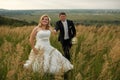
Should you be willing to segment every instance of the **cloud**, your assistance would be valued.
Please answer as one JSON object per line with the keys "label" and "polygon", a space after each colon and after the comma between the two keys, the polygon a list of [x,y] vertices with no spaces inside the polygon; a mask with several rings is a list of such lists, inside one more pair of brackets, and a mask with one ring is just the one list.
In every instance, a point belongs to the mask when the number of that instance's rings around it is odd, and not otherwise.
{"label": "cloud", "polygon": [[110,9],[108,8],[113,9],[120,9],[119,2],[120,4],[120,0],[0,0],[0,8],[9,9]]}

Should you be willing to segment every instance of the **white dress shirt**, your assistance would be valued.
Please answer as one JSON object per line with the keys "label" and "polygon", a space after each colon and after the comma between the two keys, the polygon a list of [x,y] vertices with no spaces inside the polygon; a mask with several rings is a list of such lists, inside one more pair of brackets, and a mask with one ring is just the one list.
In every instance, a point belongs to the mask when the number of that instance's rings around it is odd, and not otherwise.
{"label": "white dress shirt", "polygon": [[64,34],[64,39],[69,39],[68,30],[68,25],[66,20],[64,21],[62,21],[63,27],[64,27],[64,31],[65,35]]}

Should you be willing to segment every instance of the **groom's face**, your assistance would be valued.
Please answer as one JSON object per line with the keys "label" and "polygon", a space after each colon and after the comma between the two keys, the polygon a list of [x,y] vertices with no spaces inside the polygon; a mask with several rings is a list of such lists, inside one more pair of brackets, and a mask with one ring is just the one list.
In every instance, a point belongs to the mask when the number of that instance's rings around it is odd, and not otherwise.
{"label": "groom's face", "polygon": [[65,21],[66,19],[66,15],[60,15],[59,17],[61,21]]}

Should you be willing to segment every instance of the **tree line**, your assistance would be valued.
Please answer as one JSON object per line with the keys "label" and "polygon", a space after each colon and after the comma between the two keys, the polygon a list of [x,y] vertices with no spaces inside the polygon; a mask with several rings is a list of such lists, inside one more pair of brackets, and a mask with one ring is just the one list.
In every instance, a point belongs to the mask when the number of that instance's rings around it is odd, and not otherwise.
{"label": "tree line", "polygon": [[0,25],[4,26],[5,25],[15,27],[19,26],[23,26],[28,25],[26,26],[31,25],[37,25],[38,23],[34,21],[28,22],[24,20],[22,20],[14,19],[2,16],[0,16]]}

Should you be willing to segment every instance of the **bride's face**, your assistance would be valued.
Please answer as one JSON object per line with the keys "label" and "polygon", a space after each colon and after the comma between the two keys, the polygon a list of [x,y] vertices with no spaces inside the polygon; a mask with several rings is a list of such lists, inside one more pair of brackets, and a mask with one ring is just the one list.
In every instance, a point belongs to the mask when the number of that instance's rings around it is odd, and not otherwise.
{"label": "bride's face", "polygon": [[41,21],[41,24],[46,26],[47,24],[48,26],[49,21],[48,17],[43,17]]}

